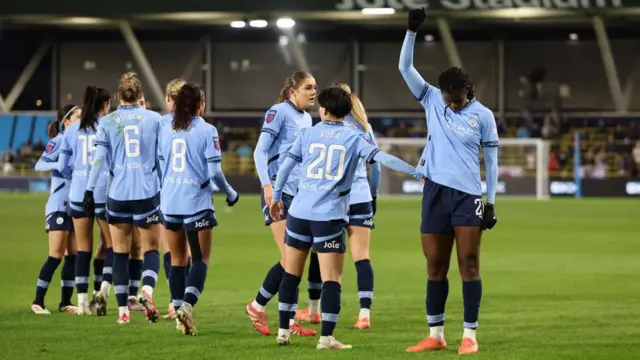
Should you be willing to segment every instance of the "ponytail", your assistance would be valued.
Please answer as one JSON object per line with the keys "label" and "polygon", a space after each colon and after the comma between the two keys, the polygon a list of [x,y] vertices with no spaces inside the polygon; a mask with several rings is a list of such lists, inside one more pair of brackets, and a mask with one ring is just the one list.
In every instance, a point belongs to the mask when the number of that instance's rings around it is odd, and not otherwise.
{"label": "ponytail", "polygon": [[352,105],[351,114],[355,119],[362,127],[367,133],[370,129],[370,126],[368,122],[368,117],[365,110],[364,106],[361,101],[354,92],[351,92],[350,86],[345,83],[337,82],[333,84],[339,87],[346,91],[349,95]]}
{"label": "ponytail", "polygon": [[280,94],[277,100],[276,99],[276,103],[281,103],[287,100],[289,96],[289,91],[291,88],[290,86],[286,86],[281,89]]}
{"label": "ponytail", "polygon": [[185,131],[189,130],[193,117],[198,115],[204,95],[199,85],[192,82],[188,82],[181,87],[177,95],[174,111],[174,116],[172,122],[172,127],[174,131]]}
{"label": "ponytail", "polygon": [[51,139],[56,137],[60,133],[64,131],[64,121],[70,118],[71,116],[79,107],[75,105],[70,104],[58,109],[56,119],[52,120],[48,125],[47,132],[49,138]]}
{"label": "ponytail", "polygon": [[96,131],[96,124],[103,108],[106,103],[110,101],[110,95],[107,90],[93,86],[88,86],[85,90],[83,105],[80,122],[80,129],[86,130],[89,129]]}

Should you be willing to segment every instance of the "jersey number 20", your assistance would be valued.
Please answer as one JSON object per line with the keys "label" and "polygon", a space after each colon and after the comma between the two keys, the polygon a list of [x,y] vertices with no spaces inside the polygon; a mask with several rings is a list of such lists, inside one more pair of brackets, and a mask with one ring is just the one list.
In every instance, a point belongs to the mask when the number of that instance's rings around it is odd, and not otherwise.
{"label": "jersey number 20", "polygon": [[[328,180],[335,181],[340,180],[344,174],[344,169],[346,150],[343,145],[335,144],[329,145],[328,147],[322,143],[312,143],[309,147],[309,154],[314,154],[316,149],[320,150],[317,158],[310,163],[306,170],[306,177],[314,179],[322,179],[323,177]],[[331,169],[335,155],[338,157],[338,165],[336,174],[331,174]],[[324,168],[320,166],[322,162],[326,157],[326,162]]]}

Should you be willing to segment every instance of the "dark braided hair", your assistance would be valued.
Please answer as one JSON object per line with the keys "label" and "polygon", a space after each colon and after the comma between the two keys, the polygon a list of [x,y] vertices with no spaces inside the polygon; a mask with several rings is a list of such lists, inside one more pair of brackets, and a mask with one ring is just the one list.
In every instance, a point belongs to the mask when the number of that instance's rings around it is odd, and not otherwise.
{"label": "dark braided hair", "polygon": [[457,92],[463,90],[467,92],[467,99],[472,100],[475,96],[475,90],[474,86],[465,70],[461,68],[455,66],[446,70],[439,75],[438,82],[441,91],[451,93]]}

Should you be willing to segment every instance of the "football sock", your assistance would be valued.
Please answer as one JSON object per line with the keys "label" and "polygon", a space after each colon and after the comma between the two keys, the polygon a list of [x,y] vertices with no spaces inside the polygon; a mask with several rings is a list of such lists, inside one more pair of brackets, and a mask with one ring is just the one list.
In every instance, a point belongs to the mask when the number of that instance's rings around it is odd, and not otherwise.
{"label": "football sock", "polygon": [[170,272],[170,279],[169,281],[172,300],[172,304],[175,311],[182,305],[184,298],[185,294],[186,282],[186,267],[182,266],[172,266]]}
{"label": "football sock", "polygon": [[184,301],[192,306],[195,306],[203,290],[207,274],[208,266],[202,261],[194,261],[190,270],[187,276],[186,283],[186,288],[184,292]]}
{"label": "football sock", "polygon": [[[321,297],[322,286],[322,282],[319,265],[317,253],[311,252],[310,256],[308,274],[307,280],[308,286],[308,291],[310,306],[310,313],[319,313],[318,304]],[[314,303],[314,309],[311,309],[312,303]]]}
{"label": "football sock", "polygon": [[129,278],[129,253],[122,253],[114,252],[113,275],[114,290],[119,308],[127,307]]}
{"label": "football sock", "polygon": [[373,293],[374,276],[372,267],[369,259],[356,261],[355,265],[357,273],[357,279],[358,293],[360,304],[361,309],[370,309],[372,303]]}
{"label": "football sock", "polygon": [[142,281],[143,287],[146,292],[152,292],[156,285],[158,276],[158,272],[160,269],[160,253],[156,250],[147,251],[144,255],[144,270],[142,274]]}
{"label": "football sock", "polygon": [[61,306],[71,305],[71,301],[75,285],[74,277],[75,277],[74,271],[75,269],[76,255],[65,255],[63,266],[61,272]]}
{"label": "football sock", "polygon": [[327,281],[323,283],[321,303],[322,313],[322,321],[321,336],[332,336],[337,323],[341,307],[341,284],[334,281]]}
{"label": "football sock", "polygon": [[44,308],[45,307],[44,300],[46,294],[50,283],[54,273],[62,260],[49,256],[42,267],[40,271],[37,283],[35,299],[33,303],[39,305]]}
{"label": "football sock", "polygon": [[464,316],[464,328],[469,329],[473,331],[473,338],[475,338],[475,331],[478,325],[479,310],[482,296],[482,280],[476,280],[474,281],[463,281],[463,288],[462,290],[463,294]]}
{"label": "football sock", "polygon": [[96,292],[100,291],[100,287],[103,280],[103,270],[105,261],[103,259],[99,259],[95,258],[93,262],[94,278],[94,291]]}
{"label": "football sock", "polygon": [[280,263],[281,262],[274,264],[267,274],[259,291],[255,298],[255,302],[263,308],[264,308],[273,296],[277,293],[283,279],[284,269]]}
{"label": "football sock", "polygon": [[295,314],[294,306],[296,305],[296,294],[301,278],[299,277],[285,272],[282,276],[282,280],[279,287],[279,301],[278,305],[279,313],[279,325],[280,329],[289,329],[290,321],[292,314]]}
{"label": "football sock", "polygon": [[140,284],[140,280],[142,273],[143,261],[136,259],[129,259],[128,271],[129,281],[128,296],[137,296],[139,290]]}
{"label": "football sock", "polygon": [[[76,259],[75,270],[75,279],[76,287],[79,298],[85,299],[88,292],[89,282],[89,278],[91,259],[92,255],[91,252],[78,251]],[[84,294],[84,296],[80,296],[80,294]]]}
{"label": "football sock", "polygon": [[440,339],[444,337],[443,327],[445,319],[445,306],[448,295],[449,289],[448,279],[440,281],[428,280],[427,283],[426,303],[427,321],[430,328],[430,336]]}

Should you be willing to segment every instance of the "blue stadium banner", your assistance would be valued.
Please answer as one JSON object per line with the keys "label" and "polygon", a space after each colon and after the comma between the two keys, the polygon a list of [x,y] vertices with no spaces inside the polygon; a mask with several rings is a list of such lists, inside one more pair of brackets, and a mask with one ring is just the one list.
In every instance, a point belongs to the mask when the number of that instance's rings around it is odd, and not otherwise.
{"label": "blue stadium banner", "polygon": [[640,7],[640,0],[430,0],[263,0],[183,0],[179,1],[167,0],[157,0],[153,2],[121,0],[100,1],[72,0],[59,1],[43,0],[22,0],[20,1],[5,1],[0,8],[0,16],[27,15],[111,17],[120,17],[125,18],[146,15],[176,13],[213,12],[237,12],[259,14],[277,13],[281,14],[307,12],[348,11],[358,11],[364,8],[393,8],[397,11],[401,12],[426,6],[428,1],[430,9],[453,12],[469,10],[473,11],[521,8],[530,8],[586,11]]}

